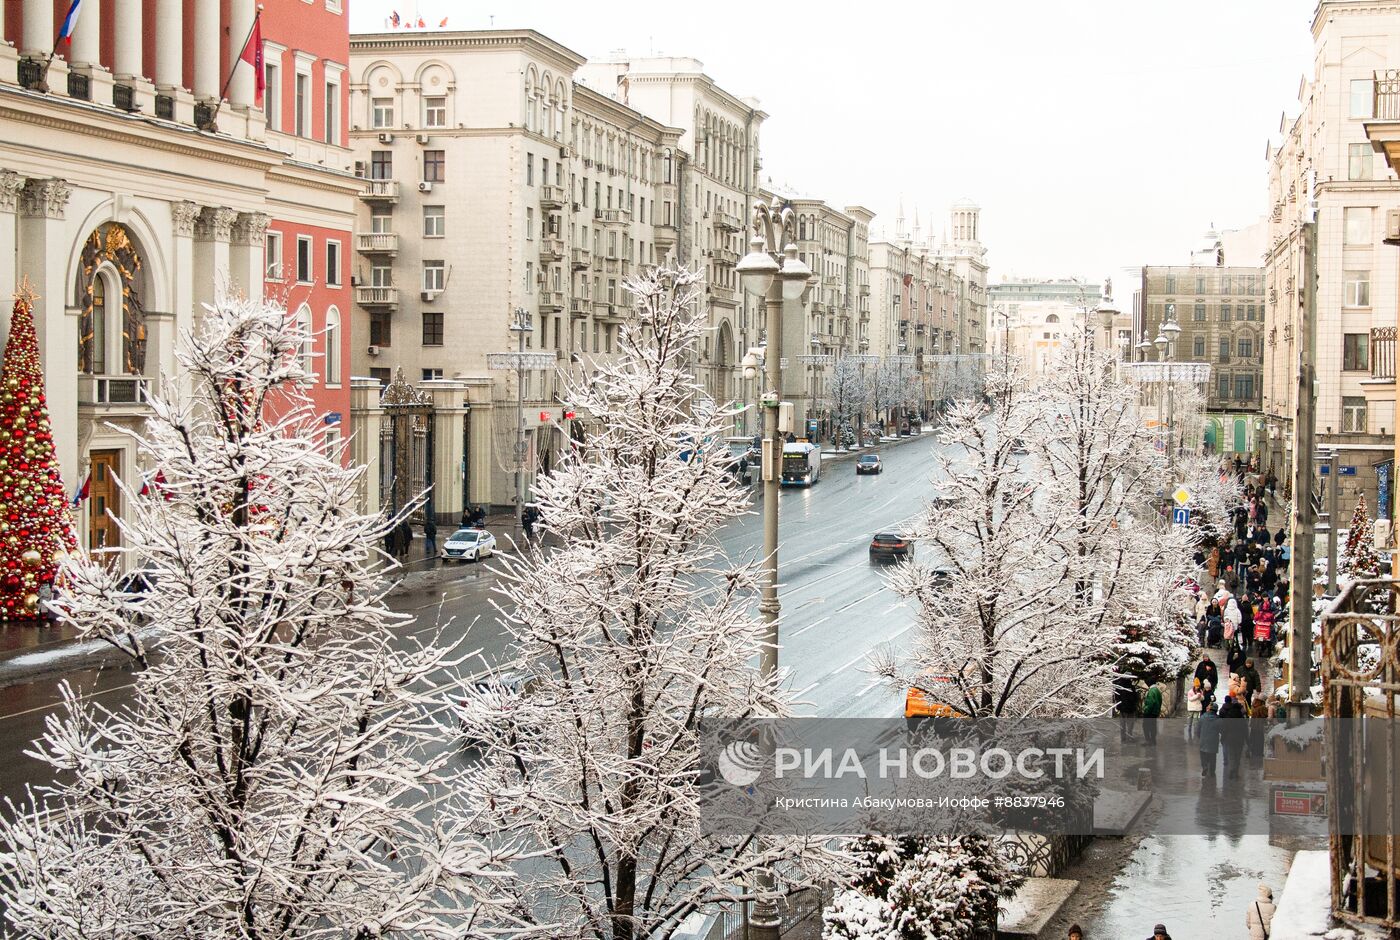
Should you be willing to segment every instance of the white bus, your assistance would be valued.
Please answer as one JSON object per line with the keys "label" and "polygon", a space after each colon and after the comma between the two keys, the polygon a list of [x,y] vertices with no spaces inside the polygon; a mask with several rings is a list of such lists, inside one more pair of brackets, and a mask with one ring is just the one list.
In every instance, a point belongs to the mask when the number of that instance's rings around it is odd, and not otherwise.
{"label": "white bus", "polygon": [[809,486],[817,481],[820,474],[821,450],[819,445],[811,443],[788,443],[783,446],[781,474],[781,485]]}

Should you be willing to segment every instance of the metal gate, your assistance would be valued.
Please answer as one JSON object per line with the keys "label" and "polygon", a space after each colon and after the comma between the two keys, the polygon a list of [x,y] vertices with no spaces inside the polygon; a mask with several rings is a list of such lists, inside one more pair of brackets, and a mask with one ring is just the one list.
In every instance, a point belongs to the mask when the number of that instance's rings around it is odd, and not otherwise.
{"label": "metal gate", "polygon": [[431,395],[417,390],[407,383],[401,367],[382,394],[381,400],[384,416],[380,434],[380,482],[381,504],[391,516],[405,506],[417,503],[409,519],[414,522],[422,522],[433,509],[432,483],[433,443],[433,411]]}

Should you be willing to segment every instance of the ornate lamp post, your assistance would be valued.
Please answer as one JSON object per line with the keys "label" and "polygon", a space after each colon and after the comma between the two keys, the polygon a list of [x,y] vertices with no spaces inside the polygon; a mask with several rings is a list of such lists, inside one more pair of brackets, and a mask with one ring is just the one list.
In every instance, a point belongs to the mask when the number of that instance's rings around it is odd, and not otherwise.
{"label": "ornate lamp post", "polygon": [[[783,440],[779,423],[782,399],[782,342],[783,308],[786,301],[801,299],[812,270],[798,258],[796,246],[788,241],[794,237],[794,212],[775,197],[770,206],[757,201],[753,206],[751,250],[736,267],[745,291],[764,300],[766,349],[763,359],[765,389],[760,398],[763,417],[762,459],[764,540],[763,587],[759,608],[766,629],[760,654],[760,674],[766,679],[776,674],[778,663],[778,508]],[[757,940],[777,940],[781,921],[777,905],[771,901],[755,902],[750,922],[751,936]],[[772,873],[760,873],[761,884],[772,885]],[[745,372],[757,371],[750,354],[745,363]],[[780,254],[777,249],[780,244],[786,245]]]}
{"label": "ornate lamp post", "polygon": [[499,371],[515,371],[517,380],[517,419],[516,440],[514,445],[515,489],[514,501],[515,523],[518,530],[522,528],[525,496],[526,429],[524,411],[524,377],[526,369],[549,369],[554,367],[556,359],[553,353],[535,352],[525,352],[526,337],[533,331],[533,320],[530,312],[518,306],[514,312],[514,318],[508,328],[517,337],[518,347],[515,352],[493,353],[487,355],[488,369]]}

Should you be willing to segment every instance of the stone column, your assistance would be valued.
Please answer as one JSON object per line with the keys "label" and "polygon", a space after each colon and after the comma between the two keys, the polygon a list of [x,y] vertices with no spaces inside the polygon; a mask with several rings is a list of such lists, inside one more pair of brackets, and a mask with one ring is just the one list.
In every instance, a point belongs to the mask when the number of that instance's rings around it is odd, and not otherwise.
{"label": "stone column", "polygon": [[263,298],[265,277],[264,254],[265,239],[271,216],[263,213],[239,213],[233,227],[230,263],[231,289],[244,294],[252,299],[259,300]]}
{"label": "stone column", "polygon": [[72,66],[100,66],[101,4],[91,2],[83,4],[67,58]]}
{"label": "stone column", "polygon": [[194,31],[195,53],[194,93],[197,100],[213,102],[219,98],[222,83],[224,79],[220,51],[220,0],[196,0]]}
{"label": "stone column", "polygon": [[232,227],[239,213],[229,207],[204,207],[195,220],[195,240],[192,265],[193,281],[192,297],[194,309],[193,323],[197,324],[201,319],[204,305],[213,305],[226,296],[230,288],[230,243]]}
{"label": "stone column", "polygon": [[20,55],[27,58],[47,59],[51,50],[56,33],[54,18],[54,7],[51,0],[23,0],[23,19]]}
{"label": "stone column", "polygon": [[350,451],[353,465],[364,468],[358,487],[359,493],[358,510],[364,513],[380,512],[380,439],[384,413],[380,403],[381,393],[378,379],[354,376],[351,380],[351,435]]}
{"label": "stone column", "polygon": [[[497,418],[494,402],[494,380],[488,376],[464,379],[468,389],[467,399],[471,413],[467,449],[469,500],[472,504],[512,505],[514,491],[513,473],[502,469],[493,450],[495,436],[493,423]],[[508,419],[514,428],[515,412],[513,404],[508,413]],[[509,466],[510,454],[500,455],[504,466]]]}
{"label": "stone column", "polygon": [[158,90],[165,94],[184,88],[183,69],[184,30],[183,25],[184,4],[181,0],[157,0],[156,31],[155,82]]}
{"label": "stone column", "polygon": [[[230,43],[230,64],[236,63],[252,28],[255,15],[255,0],[231,0],[229,33]],[[246,62],[231,68],[232,76],[229,86],[229,101],[239,111],[247,111],[254,104],[255,84],[253,69]]]}
{"label": "stone column", "polygon": [[[115,37],[113,63],[113,72],[118,81],[129,81],[143,78],[142,46],[143,42],[143,24],[142,20],[143,6],[141,0],[115,0],[113,30]],[[91,12],[85,2],[82,15],[85,19]]]}
{"label": "stone column", "polygon": [[44,371],[47,401],[54,434],[54,443],[66,488],[74,484],[79,465],[78,387],[76,365],[78,338],[77,308],[69,311],[65,305],[70,289],[67,252],[71,244],[63,221],[72,189],[65,179],[28,179],[20,193],[19,272],[28,278],[38,298],[33,312]]}
{"label": "stone column", "polygon": [[193,238],[200,207],[190,200],[172,203],[170,208],[173,237],[171,243],[169,298],[169,311],[160,314],[147,313],[148,326],[147,373],[157,376],[162,371],[173,377],[178,375],[174,360],[174,347],[180,331],[193,328],[195,252]]}
{"label": "stone column", "polygon": [[463,508],[463,495],[464,419],[469,410],[467,383],[453,380],[436,380],[422,383],[420,387],[431,394],[434,406],[433,421],[433,486],[432,503],[436,522],[441,526],[453,526],[460,520]]}
{"label": "stone column", "polygon": [[4,307],[0,314],[0,344],[8,334],[9,313],[12,305],[8,302],[18,288],[18,278],[16,268],[16,255],[18,247],[17,213],[21,193],[26,179],[19,174],[9,170],[0,170],[0,299],[5,299]]}

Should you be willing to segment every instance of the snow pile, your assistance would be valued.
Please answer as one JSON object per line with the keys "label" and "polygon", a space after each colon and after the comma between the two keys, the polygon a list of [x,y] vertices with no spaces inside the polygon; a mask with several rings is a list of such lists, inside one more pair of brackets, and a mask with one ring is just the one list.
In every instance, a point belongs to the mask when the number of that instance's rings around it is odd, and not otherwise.
{"label": "snow pile", "polygon": [[1275,726],[1270,730],[1267,737],[1270,742],[1280,741],[1291,750],[1300,752],[1305,750],[1314,743],[1322,740],[1324,731],[1324,719],[1319,716],[1308,721],[1290,728],[1281,725]]}

